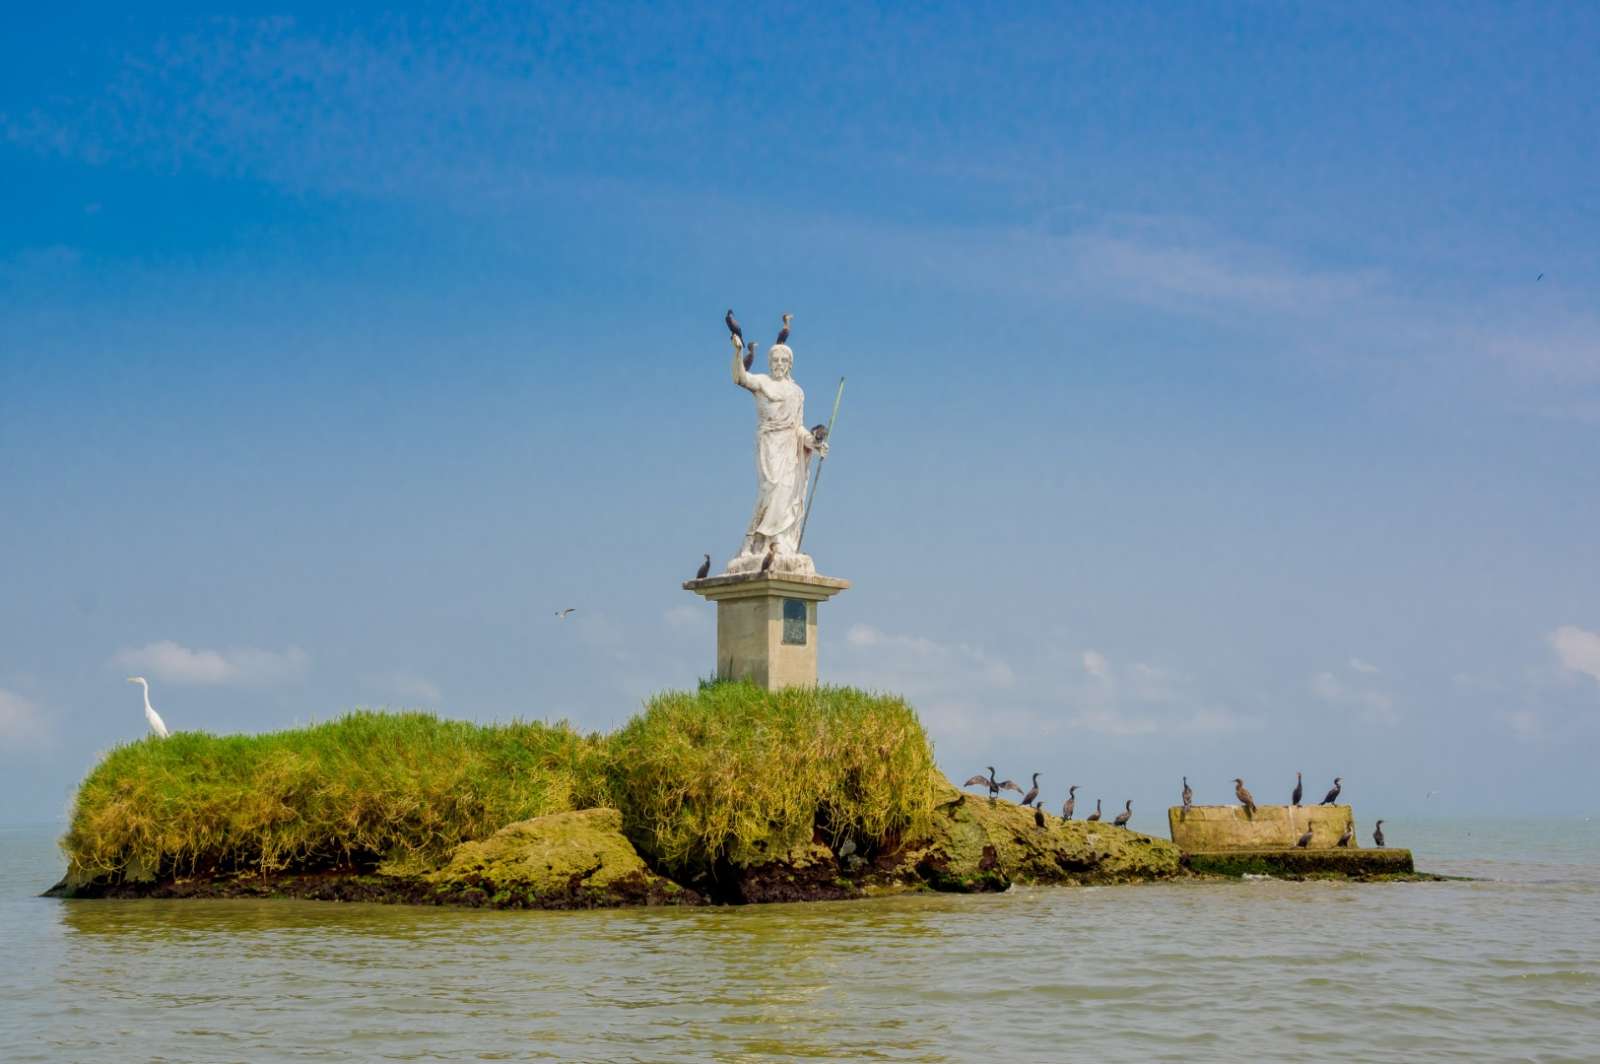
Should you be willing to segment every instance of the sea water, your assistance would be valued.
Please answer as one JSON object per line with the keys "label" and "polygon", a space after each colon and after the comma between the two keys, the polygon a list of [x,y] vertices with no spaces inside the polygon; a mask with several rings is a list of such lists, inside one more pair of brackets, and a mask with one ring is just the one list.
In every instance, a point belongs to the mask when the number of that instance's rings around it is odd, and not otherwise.
{"label": "sea water", "polygon": [[1102,888],[1021,888],[991,896],[926,895],[842,903],[565,913],[495,912],[282,901],[56,901],[33,896],[59,878],[58,827],[0,829],[0,1061],[763,1060],[1049,1061],[1600,1060],[1600,822],[1576,818],[1524,822],[1387,822],[1389,841],[1415,849],[1419,867],[1475,880],[1419,884],[1193,882]]}

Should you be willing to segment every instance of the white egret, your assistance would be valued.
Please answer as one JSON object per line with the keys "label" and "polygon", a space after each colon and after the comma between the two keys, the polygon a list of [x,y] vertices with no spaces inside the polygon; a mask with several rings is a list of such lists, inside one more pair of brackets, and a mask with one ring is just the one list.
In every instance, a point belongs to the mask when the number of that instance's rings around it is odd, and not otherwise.
{"label": "white egret", "polygon": [[127,682],[141,684],[144,694],[144,711],[146,719],[152,731],[163,738],[169,737],[169,732],[162,719],[153,708],[149,699],[149,689],[147,680],[141,676],[129,677]]}

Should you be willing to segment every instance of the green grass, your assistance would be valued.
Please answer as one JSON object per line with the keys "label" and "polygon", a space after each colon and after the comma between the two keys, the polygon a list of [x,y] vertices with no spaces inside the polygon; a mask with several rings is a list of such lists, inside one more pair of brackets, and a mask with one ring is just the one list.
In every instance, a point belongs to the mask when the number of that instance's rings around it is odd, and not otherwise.
{"label": "green grass", "polygon": [[901,700],[839,687],[769,693],[746,684],[707,684],[695,693],[666,693],[612,736],[582,735],[564,724],[522,723],[481,725],[413,713],[356,712],[326,724],[251,737],[185,732],[117,747],[82,781],[64,844],[72,874],[89,879],[143,870],[164,876],[234,871],[280,872],[436,862],[462,841],[484,838],[506,824],[549,813],[611,804],[622,812],[624,829],[648,858],[677,871],[709,868],[718,862],[751,863],[809,841],[816,823],[857,836],[869,846],[928,825],[936,773],[930,745],[912,710]]}

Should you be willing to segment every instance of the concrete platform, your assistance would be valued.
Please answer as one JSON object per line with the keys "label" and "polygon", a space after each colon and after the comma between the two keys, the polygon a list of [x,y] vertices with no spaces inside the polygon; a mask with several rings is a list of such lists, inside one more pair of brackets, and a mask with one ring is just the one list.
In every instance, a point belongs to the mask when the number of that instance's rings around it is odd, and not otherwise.
{"label": "concrete platform", "polygon": [[1172,841],[1187,852],[1208,852],[1234,850],[1294,849],[1299,838],[1309,827],[1313,833],[1311,849],[1331,848],[1354,820],[1352,809],[1348,805],[1307,806],[1259,805],[1251,816],[1239,805],[1203,806],[1195,805],[1186,810],[1179,806],[1169,808],[1169,827]]}
{"label": "concrete platform", "polygon": [[1193,872],[1229,876],[1257,875],[1286,876],[1341,875],[1356,878],[1392,875],[1409,875],[1415,872],[1412,853],[1409,849],[1395,848],[1350,849],[1336,848],[1312,849],[1270,849],[1185,852],[1181,861]]}

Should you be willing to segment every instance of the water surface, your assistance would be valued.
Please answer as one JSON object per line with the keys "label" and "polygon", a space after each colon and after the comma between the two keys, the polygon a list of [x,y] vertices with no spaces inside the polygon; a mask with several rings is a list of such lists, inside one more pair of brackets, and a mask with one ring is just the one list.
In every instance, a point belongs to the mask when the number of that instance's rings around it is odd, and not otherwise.
{"label": "water surface", "polygon": [[871,901],[675,911],[504,913],[273,901],[64,902],[30,897],[60,875],[54,827],[0,830],[0,1060],[535,1060],[1010,1060],[1600,1060],[1600,825],[1579,818],[1558,823],[1387,823],[1391,841],[1411,844],[1427,869],[1486,878],[1441,884],[1195,883],[1076,889],[1019,889],[1003,896],[922,896]]}

